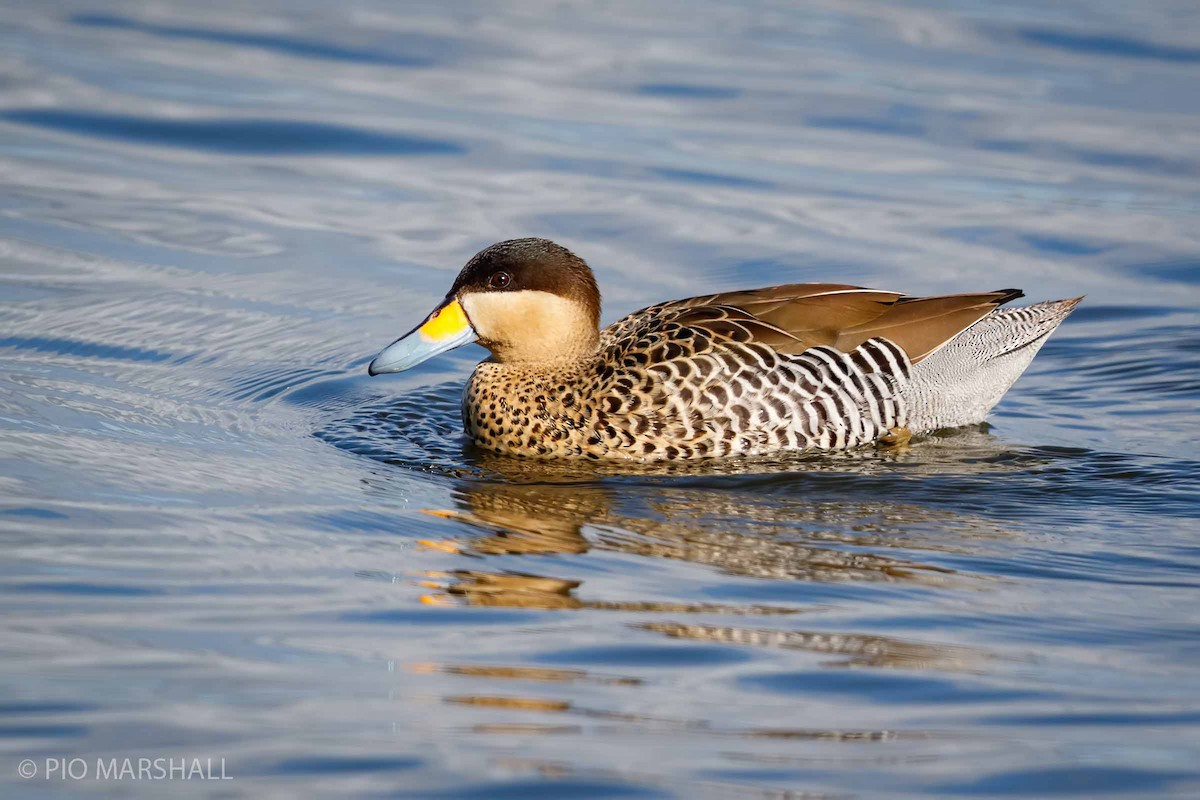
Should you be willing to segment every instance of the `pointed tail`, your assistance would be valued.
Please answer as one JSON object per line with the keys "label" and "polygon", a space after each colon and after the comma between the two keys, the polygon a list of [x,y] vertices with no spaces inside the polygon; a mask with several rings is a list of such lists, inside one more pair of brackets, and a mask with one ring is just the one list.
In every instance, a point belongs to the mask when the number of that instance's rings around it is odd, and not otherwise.
{"label": "pointed tail", "polygon": [[1037,303],[1029,306],[996,310],[969,327],[936,352],[914,367],[911,386],[903,392],[911,410],[909,427],[915,432],[982,422],[988,413],[1026,369],[1045,341],[1082,300],[1082,297]]}

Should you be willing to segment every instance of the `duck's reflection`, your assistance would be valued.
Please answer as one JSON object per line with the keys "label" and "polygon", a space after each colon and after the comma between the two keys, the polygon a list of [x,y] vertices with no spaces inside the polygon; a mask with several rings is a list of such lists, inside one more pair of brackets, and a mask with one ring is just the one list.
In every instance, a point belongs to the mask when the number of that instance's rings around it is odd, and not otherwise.
{"label": "duck's reflection", "polygon": [[684,604],[661,601],[612,601],[584,600],[571,594],[582,582],[516,572],[494,573],[472,570],[456,570],[442,573],[427,573],[423,585],[437,592],[422,596],[422,602],[432,605],[452,604],[456,599],[473,606],[487,606],[533,608],[544,610],[569,609],[583,609],[639,612],[702,613],[774,615],[798,613],[801,609],[754,605],[738,605],[703,603]]}
{"label": "duck's reflection", "polygon": [[[999,524],[924,506],[878,501],[808,503],[788,498],[672,486],[632,486],[469,482],[455,493],[456,508],[430,512],[469,525],[481,534],[450,542],[428,542],[432,546],[476,556],[580,554],[595,550],[679,560],[713,567],[732,575],[788,581],[897,583],[964,588],[983,585],[987,578],[924,562],[904,553],[955,551],[955,537],[942,535],[949,529],[975,537],[1005,533]],[[923,644],[879,635],[647,621],[635,627],[666,636],[745,646],[796,649],[830,656],[827,666],[971,669],[982,657],[969,649]],[[753,614],[799,613],[810,609],[761,605],[595,600],[579,597],[580,580],[524,572],[460,569],[431,575],[425,602],[547,609],[601,609],[631,612]]]}
{"label": "duck's reflection", "polygon": [[[672,602],[659,600],[589,598],[580,578],[544,572],[545,556],[575,556],[599,552],[688,562],[744,579],[831,584],[897,584],[928,589],[985,589],[995,578],[948,567],[956,555],[975,552],[982,539],[1010,537],[1014,532],[1000,521],[963,512],[961,504],[914,501],[913,475],[966,479],[1009,469],[1028,469],[1029,457],[1000,444],[981,429],[922,444],[912,453],[868,453],[814,461],[812,470],[772,473],[759,462],[712,464],[696,475],[597,475],[594,465],[542,463],[476,454],[466,457],[466,470],[458,474],[452,508],[423,509],[428,513],[467,526],[459,537],[423,541],[424,546],[472,557],[423,577],[423,603],[554,610],[608,610],[616,612],[740,615],[802,614],[819,612],[823,606]],[[703,640],[738,646],[795,649],[827,657],[827,666],[968,670],[984,656],[968,649],[918,643],[883,635],[775,627],[630,619],[637,629],[670,638]],[[487,569],[493,556],[508,569]],[[539,557],[517,566],[511,557]],[[829,592],[813,592],[819,603]]]}
{"label": "duck's reflection", "polygon": [[[920,506],[886,502],[805,503],[777,497],[755,500],[742,493],[725,493],[696,489],[634,486],[622,491],[604,485],[497,484],[489,482],[468,484],[455,495],[457,508],[429,512],[471,525],[484,535],[450,543],[426,542],[430,545],[478,555],[578,554],[597,549],[708,565],[738,576],[819,582],[903,582],[932,585],[981,579],[889,552],[901,549],[953,551],[952,541],[938,541],[928,533],[948,527],[1000,532],[996,523]],[[522,606],[528,597],[568,598],[579,582],[518,575],[489,578],[475,569],[457,574],[460,581],[472,585],[461,593],[491,604],[501,604],[506,596]]]}
{"label": "duck's reflection", "polygon": [[669,637],[764,647],[777,647],[801,650],[835,656],[823,666],[852,667],[895,667],[916,669],[971,670],[981,662],[982,654],[969,648],[919,643],[885,636],[852,634],[824,631],[808,631],[688,624],[669,622],[652,622],[637,626],[642,630],[653,631]]}

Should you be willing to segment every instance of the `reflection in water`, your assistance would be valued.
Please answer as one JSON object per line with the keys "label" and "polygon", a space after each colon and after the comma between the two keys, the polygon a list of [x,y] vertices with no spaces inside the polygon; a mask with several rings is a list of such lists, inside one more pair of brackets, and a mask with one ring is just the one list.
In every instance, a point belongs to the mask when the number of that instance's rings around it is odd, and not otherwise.
{"label": "reflection in water", "polygon": [[[892,539],[908,528],[946,515],[920,508],[885,504],[813,504],[782,501],[758,502],[737,494],[678,489],[665,498],[655,493],[643,504],[637,492],[624,492],[619,503],[610,487],[468,482],[455,494],[460,509],[428,513],[463,522],[486,533],[467,542],[426,542],[426,546],[480,556],[511,555],[582,554],[594,548],[646,557],[674,559],[715,567],[727,573],[749,577],[824,582],[900,582],[936,586],[974,577],[876,551],[897,546]],[[440,591],[424,598],[427,603],[445,602],[451,596],[472,605],[556,609],[595,609],[697,613],[776,614],[800,610],[757,605],[582,600],[574,595],[581,581],[512,571],[497,575],[475,568],[428,575],[427,587]],[[845,535],[847,518],[857,521],[855,534]]]}
{"label": "reflection in water", "polygon": [[[505,757],[495,759],[493,763],[498,768],[518,773],[529,773],[555,782],[548,784],[556,789],[555,797],[593,796],[611,788],[614,796],[624,795],[623,787],[631,785],[638,787],[638,796],[671,797],[678,795],[669,794],[675,787],[672,781],[663,778],[660,774],[639,772],[627,769],[583,769],[568,761],[533,758]],[[716,800],[743,800],[747,798],[760,798],[764,800],[851,800],[855,795],[838,792],[807,791],[799,789],[765,789],[753,783],[720,782],[705,780],[689,781],[689,796],[709,798]],[[525,787],[532,795],[545,791],[541,784]],[[650,786],[661,790],[662,794],[644,794]]]}
{"label": "reflection in water", "polygon": [[[927,586],[978,585],[983,578],[882,552],[898,546],[946,551],[948,544],[916,540],[913,534],[927,526],[936,530],[950,522],[948,513],[910,504],[870,503],[807,503],[774,498],[764,502],[742,494],[683,489],[651,494],[647,500],[636,491],[618,495],[605,485],[511,484],[467,481],[455,494],[459,509],[429,513],[468,524],[485,534],[465,542],[431,543],[439,548],[476,556],[582,554],[597,549],[654,558],[676,559],[716,568],[739,576],[813,582],[894,582]],[[968,648],[923,644],[885,636],[649,621],[634,627],[672,638],[793,649],[840,656],[825,666],[968,670],[984,656]],[[799,613],[800,608],[649,601],[596,601],[575,596],[582,581],[513,571],[495,573],[476,568],[428,574],[423,585],[437,591],[422,598],[427,603],[464,602],[468,605],[547,609],[600,609],[628,612],[761,615]],[[963,527],[1001,535],[1005,529],[976,518]]]}
{"label": "reflection in water", "polygon": [[465,695],[461,696],[449,696],[444,699],[445,703],[542,712],[564,712],[570,710],[572,706],[570,702],[541,698],[502,696],[486,696]]}
{"label": "reflection in water", "polygon": [[507,680],[536,681],[540,682],[561,683],[584,681],[617,686],[637,686],[643,682],[638,678],[600,675],[579,669],[490,665],[448,664],[418,664],[410,666],[410,671],[420,673],[440,672],[451,675]]}
{"label": "reflection in water", "polygon": [[[871,743],[911,739],[918,740],[934,738],[939,735],[932,731],[915,729],[902,731],[892,730],[743,727],[728,721],[715,724],[707,720],[678,718],[635,712],[622,712],[586,707],[576,703],[552,698],[517,695],[496,695],[452,694],[442,698],[442,703],[453,706],[465,706],[540,714],[569,715],[604,722],[614,722],[649,730],[683,731],[697,735],[765,739]],[[505,722],[501,731],[514,723]],[[495,729],[488,729],[480,732],[495,732]]]}
{"label": "reflection in water", "polygon": [[[617,503],[615,490],[609,487],[542,484],[503,484],[468,482],[455,494],[459,510],[430,512],[469,524],[487,535],[451,547],[477,555],[583,553],[593,549],[614,550],[646,557],[677,559],[716,567],[727,573],[751,577],[826,582],[904,582],[938,586],[980,577],[882,552],[892,548],[952,551],[953,547],[930,538],[916,539],[920,530],[951,524],[986,535],[1003,535],[1005,527],[990,521],[909,504],[875,503],[808,503],[773,497],[763,500],[744,493],[718,492],[677,488],[667,493],[625,489]],[[539,586],[525,580],[522,589],[566,595],[579,584],[569,581]]]}
{"label": "reflection in water", "polygon": [[661,633],[669,637],[756,646],[789,648],[845,656],[840,660],[823,662],[823,666],[848,667],[893,667],[913,669],[966,670],[979,663],[983,655],[968,648],[909,642],[885,636],[806,631],[746,628],[742,627],[653,622],[636,626],[641,629]]}
{"label": "reflection in water", "polygon": [[[463,599],[470,605],[481,606],[519,607],[545,609],[575,609],[583,607],[584,603],[571,596],[570,592],[578,586],[579,582],[532,575],[510,573],[500,574],[472,571],[450,573],[458,581],[444,589],[447,593]],[[427,595],[422,598],[425,603],[434,604],[438,602],[438,595]],[[441,588],[435,585],[428,588]]]}
{"label": "reflection in water", "polygon": [[430,580],[421,583],[428,588],[435,589],[445,594],[422,595],[422,602],[432,605],[445,604],[452,597],[459,598],[473,606],[519,607],[548,610],[559,609],[580,609],[637,612],[707,613],[773,615],[798,613],[799,609],[773,607],[760,605],[740,606],[705,603],[675,603],[660,601],[608,601],[582,600],[570,594],[581,582],[513,572],[499,574],[470,570],[460,570],[441,574],[427,573],[427,577],[452,579],[452,583],[440,584]]}
{"label": "reflection in water", "polygon": [[[571,702],[533,696],[455,695],[443,697],[443,703],[502,712],[578,717],[580,723],[540,722],[516,719],[472,723],[465,731],[473,735],[502,738],[528,736],[575,737],[590,734],[629,736],[634,735],[746,740],[774,743],[849,746],[855,755],[836,755],[831,750],[819,760],[828,763],[860,764],[915,763],[929,758],[920,756],[898,756],[875,748],[881,745],[889,749],[906,742],[919,742],[947,737],[930,730],[739,727],[736,722],[664,717],[641,713],[616,712],[586,707]],[[504,756],[494,759],[495,766],[518,772],[532,772],[544,777],[565,778],[614,779],[646,785],[663,784],[662,774],[637,772],[629,766],[608,769],[582,768],[572,761]],[[694,781],[692,790],[713,797],[841,798],[849,795],[797,790],[765,790],[733,781]],[[804,765],[806,760],[789,753],[721,751],[723,761]],[[470,669],[455,674],[471,674]]]}

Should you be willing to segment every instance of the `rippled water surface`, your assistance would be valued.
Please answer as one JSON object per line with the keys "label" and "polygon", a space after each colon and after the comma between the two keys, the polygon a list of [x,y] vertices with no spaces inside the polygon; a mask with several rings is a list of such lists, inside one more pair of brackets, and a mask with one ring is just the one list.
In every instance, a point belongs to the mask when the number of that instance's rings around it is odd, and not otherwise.
{"label": "rippled water surface", "polygon": [[[7,797],[125,796],[318,797],[1193,797],[1200,794],[1200,425],[1200,7],[1192,2],[644,3],[116,2],[50,1],[0,5],[0,795]],[[548,235],[590,259],[606,292],[606,319],[661,299],[796,280],[835,280],[927,294],[1021,286],[1032,300],[1089,295],[984,427],[932,436],[908,449],[634,472],[497,459],[468,449],[458,429],[459,388],[483,350],[470,346],[398,376],[368,379],[366,360],[431,308],[466,257],[490,242],[519,235]],[[96,781],[95,758],[225,758],[225,782]],[[85,758],[85,779],[45,778],[45,758]],[[26,757],[42,772],[24,781],[16,767]]]}

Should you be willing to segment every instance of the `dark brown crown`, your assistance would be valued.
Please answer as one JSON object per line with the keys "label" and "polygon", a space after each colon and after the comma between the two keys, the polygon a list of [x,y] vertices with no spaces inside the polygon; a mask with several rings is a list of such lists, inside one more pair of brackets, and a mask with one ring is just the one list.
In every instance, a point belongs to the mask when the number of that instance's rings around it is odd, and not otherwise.
{"label": "dark brown crown", "polygon": [[450,295],[457,296],[464,293],[489,292],[542,291],[581,303],[598,328],[600,315],[600,293],[593,274],[586,262],[567,249],[547,239],[523,238],[499,242],[482,250],[468,261],[453,284]]}

